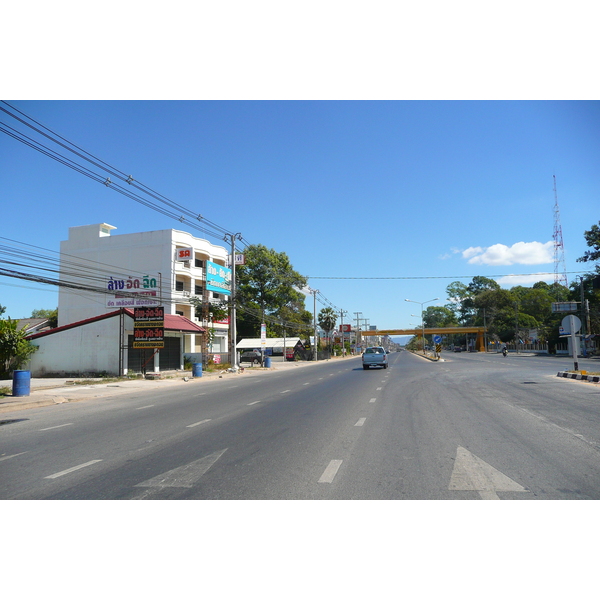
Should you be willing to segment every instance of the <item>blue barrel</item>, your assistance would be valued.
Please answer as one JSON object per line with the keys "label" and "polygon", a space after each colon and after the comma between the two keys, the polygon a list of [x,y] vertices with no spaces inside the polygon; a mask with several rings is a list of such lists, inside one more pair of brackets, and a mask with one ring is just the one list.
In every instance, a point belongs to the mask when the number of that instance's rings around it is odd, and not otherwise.
{"label": "blue barrel", "polygon": [[202,367],[202,363],[193,363],[192,367],[192,371],[193,377],[201,377],[203,376]]}
{"label": "blue barrel", "polygon": [[266,368],[270,368],[271,366],[271,358],[270,356],[266,356],[265,358],[264,365]]}
{"label": "blue barrel", "polygon": [[22,370],[15,370],[13,373],[13,380],[12,395],[17,397],[28,396],[30,395],[30,382],[31,376],[30,371]]}

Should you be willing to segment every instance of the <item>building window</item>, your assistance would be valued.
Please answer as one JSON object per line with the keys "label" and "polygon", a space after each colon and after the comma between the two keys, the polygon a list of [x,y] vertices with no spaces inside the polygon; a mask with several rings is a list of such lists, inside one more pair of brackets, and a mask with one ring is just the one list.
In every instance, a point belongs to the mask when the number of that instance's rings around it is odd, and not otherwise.
{"label": "building window", "polygon": [[220,299],[221,297],[221,295],[217,293],[212,292],[214,293],[212,295],[213,299]]}
{"label": "building window", "polygon": [[204,266],[204,261],[196,258],[195,261],[194,266],[199,268],[203,268]]}
{"label": "building window", "polygon": [[176,281],[175,286],[176,291],[184,291],[184,282],[182,281]]}
{"label": "building window", "polygon": [[201,296],[203,294],[204,290],[202,285],[195,285],[195,295]]}

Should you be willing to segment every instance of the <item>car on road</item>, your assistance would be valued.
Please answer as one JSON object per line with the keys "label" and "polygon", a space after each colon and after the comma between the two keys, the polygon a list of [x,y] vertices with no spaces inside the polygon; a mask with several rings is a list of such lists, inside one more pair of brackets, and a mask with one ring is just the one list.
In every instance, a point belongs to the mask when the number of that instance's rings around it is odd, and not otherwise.
{"label": "car on road", "polygon": [[387,366],[388,368],[387,353],[383,347],[367,347],[362,355],[362,364],[364,370],[368,370],[371,366],[380,366],[387,370]]}
{"label": "car on road", "polygon": [[244,362],[248,362],[254,364],[258,364],[262,365],[262,357],[260,352],[254,351],[248,351],[241,354],[240,359],[240,363]]}

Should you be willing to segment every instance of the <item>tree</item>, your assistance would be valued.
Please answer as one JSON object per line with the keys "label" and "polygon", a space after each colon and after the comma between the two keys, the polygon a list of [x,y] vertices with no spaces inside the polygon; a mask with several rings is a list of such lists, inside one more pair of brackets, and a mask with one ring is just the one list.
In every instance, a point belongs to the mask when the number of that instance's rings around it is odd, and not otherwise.
{"label": "tree", "polygon": [[[337,315],[333,308],[328,307],[321,309],[317,317],[317,321],[319,325],[327,334],[328,338],[330,338],[330,334],[335,328],[337,319]],[[328,343],[331,345],[331,342]]]}
{"label": "tree", "polygon": [[257,337],[260,331],[260,322],[267,321],[268,331],[274,327],[282,314],[294,310],[298,312],[300,322],[304,322],[304,296],[299,290],[306,286],[308,279],[294,270],[287,255],[283,252],[279,253],[262,245],[249,245],[244,252],[246,264],[236,269],[236,304],[238,308],[238,330],[241,336]]}
{"label": "tree", "polygon": [[53,328],[57,327],[58,321],[58,308],[53,310],[49,309],[34,309],[31,314],[31,318],[44,318],[49,319],[49,327]]}
{"label": "tree", "polygon": [[17,328],[17,320],[8,319],[0,321],[0,378],[4,379],[9,378],[12,371],[18,369],[27,362],[29,358],[37,349],[32,343],[25,339],[25,330]]}
{"label": "tree", "polygon": [[[594,223],[589,231],[585,231],[584,235],[587,245],[593,249],[585,252],[583,256],[577,259],[577,262],[585,262],[600,261],[600,227]],[[600,266],[596,265],[596,270],[600,275]]]}
{"label": "tree", "polygon": [[424,313],[424,324],[426,328],[439,327],[450,327],[458,325],[456,316],[453,310],[447,307],[429,306]]}

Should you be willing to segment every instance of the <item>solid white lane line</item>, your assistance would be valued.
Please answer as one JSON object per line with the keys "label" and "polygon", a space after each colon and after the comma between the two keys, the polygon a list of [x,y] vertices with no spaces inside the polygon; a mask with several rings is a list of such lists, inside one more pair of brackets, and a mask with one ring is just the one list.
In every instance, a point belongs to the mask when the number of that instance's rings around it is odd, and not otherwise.
{"label": "solid white lane line", "polygon": [[309,385],[310,383],[311,382],[307,382],[302,385]]}
{"label": "solid white lane line", "polygon": [[363,426],[366,420],[366,418],[360,418],[355,425],[356,426]]}
{"label": "solid white lane line", "polygon": [[376,391],[378,391],[382,390],[382,387],[378,387],[377,386]]}
{"label": "solid white lane line", "polygon": [[49,430],[63,427],[71,425],[73,425],[73,423],[67,423],[65,424],[59,425],[45,428],[38,430],[41,431],[45,431]]}
{"label": "solid white lane line", "polygon": [[289,390],[285,390],[281,392],[280,393],[282,394],[290,392],[292,390],[287,389]]}
{"label": "solid white lane line", "polygon": [[206,419],[199,422],[186,426],[188,428],[194,427],[205,423],[211,421],[211,419]]}
{"label": "solid white lane line", "polygon": [[45,478],[49,479],[53,479],[75,471],[91,465],[102,461],[101,459],[97,459],[73,467],[46,477]]}
{"label": "solid white lane line", "polygon": [[148,408],[155,406],[156,405],[147,405],[145,406],[136,408],[136,410],[140,410]]}
{"label": "solid white lane line", "polygon": [[252,402],[246,405],[251,406],[252,406],[252,405],[260,403],[260,401],[255,401],[253,402]]}
{"label": "solid white lane line", "polygon": [[369,402],[372,403],[376,402],[376,398],[371,398]]}
{"label": "solid white lane line", "polygon": [[331,483],[336,475],[343,461],[341,460],[331,460],[322,475],[318,482],[321,483]]}
{"label": "solid white lane line", "polygon": [[11,458],[19,456],[29,451],[27,451],[19,453],[2,457],[0,457],[0,462]]}

